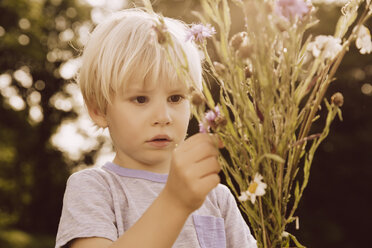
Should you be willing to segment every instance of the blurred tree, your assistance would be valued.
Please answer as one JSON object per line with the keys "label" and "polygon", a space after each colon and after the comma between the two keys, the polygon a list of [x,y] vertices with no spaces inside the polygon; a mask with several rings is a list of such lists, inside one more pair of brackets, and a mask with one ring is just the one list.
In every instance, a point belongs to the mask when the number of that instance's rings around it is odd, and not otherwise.
{"label": "blurred tree", "polygon": [[50,142],[51,136],[63,120],[69,118],[76,118],[77,114],[72,110],[56,104],[55,96],[57,92],[67,97],[69,93],[64,89],[68,81],[61,77],[61,66],[78,53],[71,45],[76,43],[77,37],[76,33],[81,26],[81,22],[89,18],[89,11],[76,4],[74,0],[49,0],[45,1],[11,0],[1,0],[0,5],[0,178],[0,231],[9,228],[16,228],[32,233],[45,233],[55,235],[60,213],[63,194],[67,177],[70,173],[69,161]]}

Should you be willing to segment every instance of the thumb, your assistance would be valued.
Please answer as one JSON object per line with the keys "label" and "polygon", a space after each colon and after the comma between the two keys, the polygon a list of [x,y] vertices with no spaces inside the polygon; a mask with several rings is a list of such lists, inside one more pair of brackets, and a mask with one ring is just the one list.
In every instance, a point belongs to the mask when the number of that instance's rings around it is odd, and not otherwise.
{"label": "thumb", "polygon": [[224,148],[224,146],[223,142],[220,137],[216,134],[210,134],[210,136],[214,143],[216,147],[220,149]]}

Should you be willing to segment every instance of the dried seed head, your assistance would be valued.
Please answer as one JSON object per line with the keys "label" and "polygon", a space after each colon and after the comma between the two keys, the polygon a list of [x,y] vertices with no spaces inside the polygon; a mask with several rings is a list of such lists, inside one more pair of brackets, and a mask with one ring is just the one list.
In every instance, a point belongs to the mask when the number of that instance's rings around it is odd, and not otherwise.
{"label": "dried seed head", "polygon": [[245,73],[245,77],[248,78],[250,78],[252,76],[252,72],[250,67],[248,66],[247,65],[244,69]]}
{"label": "dried seed head", "polygon": [[223,127],[227,125],[227,121],[225,117],[220,115],[216,117],[215,122],[216,126],[218,126]]}
{"label": "dried seed head", "polygon": [[334,94],[331,98],[331,102],[335,105],[339,107],[341,107],[342,106],[344,102],[344,98],[342,94],[343,93],[338,92]]}
{"label": "dried seed head", "polygon": [[188,90],[188,93],[191,94],[195,91],[195,88],[192,86],[190,86]]}
{"label": "dried seed head", "polygon": [[194,90],[191,94],[191,103],[194,105],[198,106],[202,104],[203,104],[204,100],[204,99],[203,95],[195,91]]}
{"label": "dried seed head", "polygon": [[249,58],[252,52],[252,46],[247,43],[243,43],[240,47],[238,51],[238,56],[243,59],[245,59]]}
{"label": "dried seed head", "polygon": [[266,2],[264,5],[265,8],[264,9],[266,13],[267,14],[271,14],[273,11],[273,6],[269,3]]}
{"label": "dried seed head", "polygon": [[230,46],[234,48],[234,50],[238,50],[240,46],[243,42],[246,38],[247,40],[248,34],[245,32],[239,32],[232,36],[231,40],[230,41]]}
{"label": "dried seed head", "polygon": [[163,24],[158,24],[157,26],[153,26],[153,28],[157,36],[157,39],[159,44],[163,44],[166,43],[167,39],[166,35],[167,29],[165,25]]}
{"label": "dried seed head", "polygon": [[219,75],[223,75],[226,71],[226,67],[222,64],[216,61],[214,61],[213,64],[217,74]]}
{"label": "dried seed head", "polygon": [[288,27],[286,27],[285,23],[281,21],[277,21],[279,22],[276,22],[276,25],[277,29],[281,32],[285,32],[284,31],[288,30]]}

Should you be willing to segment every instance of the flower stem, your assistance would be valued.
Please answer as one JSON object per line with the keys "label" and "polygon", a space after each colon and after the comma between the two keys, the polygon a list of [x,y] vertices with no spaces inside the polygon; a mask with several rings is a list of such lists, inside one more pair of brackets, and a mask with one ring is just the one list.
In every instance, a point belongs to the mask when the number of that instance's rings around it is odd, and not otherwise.
{"label": "flower stem", "polygon": [[260,209],[261,223],[262,231],[263,229],[262,237],[264,245],[264,248],[268,248],[267,247],[266,232],[264,220],[262,206],[261,197],[258,197],[259,209]]}

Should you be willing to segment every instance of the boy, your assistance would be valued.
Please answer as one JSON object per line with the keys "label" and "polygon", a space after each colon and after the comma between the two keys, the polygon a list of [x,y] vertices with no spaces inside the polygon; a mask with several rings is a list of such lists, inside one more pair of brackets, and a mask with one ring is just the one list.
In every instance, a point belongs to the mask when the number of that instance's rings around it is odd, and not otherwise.
{"label": "boy", "polygon": [[[56,247],[87,248],[128,247],[132,248],[201,247],[209,248],[218,247],[258,247],[243,219],[229,190],[218,182],[220,167],[217,160],[218,150],[212,137],[206,134],[197,134],[185,140],[190,114],[190,104],[188,98],[188,86],[178,78],[175,68],[168,61],[166,51],[159,42],[154,27],[158,19],[156,15],[133,9],[121,11],[96,27],[83,53],[83,63],[79,77],[79,84],[90,115],[95,124],[102,128],[108,128],[115,150],[115,159],[100,168],[85,169],[72,175],[68,180],[57,238]],[[165,25],[173,40],[175,49],[170,51],[172,58],[183,58],[181,49],[185,52],[188,62],[190,76],[197,86],[201,89],[201,63],[197,47],[190,41],[185,41],[187,27],[179,21],[165,17]]]}

